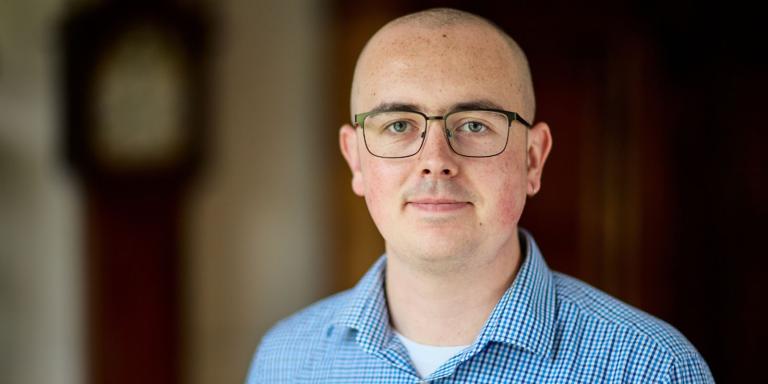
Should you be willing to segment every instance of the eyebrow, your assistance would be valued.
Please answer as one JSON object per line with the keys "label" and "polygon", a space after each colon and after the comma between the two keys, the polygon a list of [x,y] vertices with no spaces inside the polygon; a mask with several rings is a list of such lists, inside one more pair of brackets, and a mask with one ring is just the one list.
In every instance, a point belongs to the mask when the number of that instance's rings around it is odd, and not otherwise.
{"label": "eyebrow", "polygon": [[[495,109],[502,110],[503,108],[497,104],[489,100],[483,99],[479,99],[454,104],[447,110],[448,112],[479,109]],[[422,108],[415,104],[395,102],[382,102],[375,107],[369,112],[381,112],[402,111],[417,112],[424,113]]]}
{"label": "eyebrow", "polygon": [[449,110],[450,111],[471,110],[476,109],[491,109],[504,110],[501,106],[489,100],[483,99],[478,100],[473,100],[466,102],[458,103],[452,106]]}
{"label": "eyebrow", "polygon": [[394,102],[385,102],[379,104],[369,112],[380,112],[401,111],[420,112],[420,108],[413,104]]}

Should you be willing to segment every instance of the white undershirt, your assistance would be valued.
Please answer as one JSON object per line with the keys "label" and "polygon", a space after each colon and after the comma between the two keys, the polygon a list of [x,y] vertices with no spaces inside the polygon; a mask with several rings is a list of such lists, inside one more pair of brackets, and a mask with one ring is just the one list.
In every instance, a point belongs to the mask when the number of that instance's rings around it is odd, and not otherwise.
{"label": "white undershirt", "polygon": [[400,340],[407,350],[417,372],[421,378],[426,378],[439,368],[441,365],[462,351],[469,346],[435,346],[420,344],[413,341],[407,338],[395,331],[394,333]]}

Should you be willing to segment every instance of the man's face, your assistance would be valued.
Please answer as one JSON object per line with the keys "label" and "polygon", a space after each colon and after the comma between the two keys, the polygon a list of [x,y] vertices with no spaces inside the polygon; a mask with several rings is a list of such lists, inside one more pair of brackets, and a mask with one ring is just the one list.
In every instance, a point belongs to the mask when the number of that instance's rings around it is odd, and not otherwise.
{"label": "man's face", "polygon": [[[531,133],[538,140],[542,130],[546,131],[544,154],[532,144],[525,127],[518,122],[512,122],[506,150],[497,156],[486,158],[468,158],[455,154],[448,146],[441,121],[433,120],[429,122],[425,144],[415,156],[399,159],[376,158],[366,150],[361,128],[342,126],[340,139],[343,153],[353,172],[353,191],[364,197],[372,217],[385,240],[388,254],[427,266],[449,265],[460,266],[472,260],[479,261],[502,254],[517,241],[517,225],[528,193],[533,193],[538,187],[541,166],[548,150],[549,134],[545,125],[537,125]],[[444,115],[459,104],[476,103],[520,113],[527,119],[523,112],[530,110],[520,97],[519,60],[496,32],[485,26],[460,25],[437,29],[427,29],[411,26],[398,26],[379,33],[371,42],[358,63],[352,97],[353,114],[363,113],[385,104],[410,104],[429,116]]]}

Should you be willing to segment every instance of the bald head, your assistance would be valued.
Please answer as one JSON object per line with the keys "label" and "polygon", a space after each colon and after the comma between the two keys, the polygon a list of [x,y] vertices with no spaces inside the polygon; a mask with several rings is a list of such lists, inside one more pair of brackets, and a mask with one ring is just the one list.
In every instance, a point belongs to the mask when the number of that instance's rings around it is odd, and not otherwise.
{"label": "bald head", "polygon": [[[533,93],[527,62],[521,50],[507,35],[482,18],[456,10],[436,9],[405,16],[384,26],[370,40],[359,57],[355,71],[351,102],[353,114],[369,113],[359,123],[345,124],[339,130],[340,149],[352,172],[352,189],[358,196],[364,196],[371,215],[385,240],[388,255],[420,270],[463,271],[471,262],[492,265],[489,258],[512,256],[519,245],[516,226],[527,197],[538,192],[544,162],[551,146],[551,137],[547,123],[538,122],[527,128],[520,119],[511,120],[506,130],[499,112],[487,113],[488,109],[516,112],[525,120],[533,121]],[[428,119],[404,112],[417,112]]]}
{"label": "bald head", "polygon": [[[368,111],[366,101],[380,95],[392,81],[407,82],[419,77],[426,77],[447,87],[464,85],[471,91],[472,85],[490,87],[491,92],[497,92],[510,102],[504,107],[520,113],[524,118],[532,121],[535,113],[535,100],[529,67],[524,53],[513,39],[493,23],[479,16],[450,8],[436,8],[403,16],[390,22],[380,29],[368,42],[358,58],[352,86],[351,109],[353,114]],[[387,78],[384,84],[375,80],[382,75]],[[447,81],[449,77],[454,80],[466,77],[458,83]],[[420,104],[427,104],[430,100],[422,100]]]}

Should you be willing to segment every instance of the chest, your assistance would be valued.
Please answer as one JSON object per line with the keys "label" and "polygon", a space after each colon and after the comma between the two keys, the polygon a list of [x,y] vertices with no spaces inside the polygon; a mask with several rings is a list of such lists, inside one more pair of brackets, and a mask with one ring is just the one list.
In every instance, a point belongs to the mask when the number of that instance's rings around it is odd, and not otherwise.
{"label": "chest", "polygon": [[[596,382],[614,383],[655,381],[661,377],[650,371],[628,351],[614,350],[610,348],[593,348],[587,345],[571,344],[547,356],[540,356],[506,344],[488,343],[484,348],[472,354],[461,354],[445,362],[429,379],[429,383],[551,383]],[[293,383],[414,383],[425,382],[418,375],[406,351],[398,348],[387,348],[375,353],[365,352],[354,342],[329,345],[313,354],[296,370]]]}

